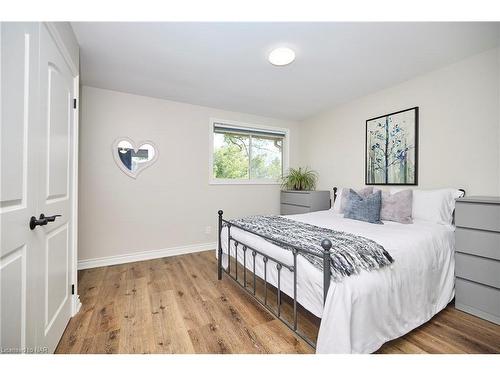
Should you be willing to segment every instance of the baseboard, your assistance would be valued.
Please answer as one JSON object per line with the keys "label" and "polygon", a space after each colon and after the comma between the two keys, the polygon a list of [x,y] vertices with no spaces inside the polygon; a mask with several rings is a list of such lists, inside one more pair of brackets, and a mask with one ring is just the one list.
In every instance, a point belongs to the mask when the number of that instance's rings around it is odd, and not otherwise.
{"label": "baseboard", "polygon": [[79,295],[75,294],[77,295],[73,295],[73,299],[72,300],[73,304],[72,309],[72,316],[75,316],[79,311],[82,305],[82,304],[79,298]]}
{"label": "baseboard", "polygon": [[82,260],[78,261],[78,270],[114,265],[127,263],[146,260],[167,257],[210,250],[216,249],[216,243],[206,243],[204,244],[200,244],[183,246],[154,250],[130,253],[130,254],[98,258]]}

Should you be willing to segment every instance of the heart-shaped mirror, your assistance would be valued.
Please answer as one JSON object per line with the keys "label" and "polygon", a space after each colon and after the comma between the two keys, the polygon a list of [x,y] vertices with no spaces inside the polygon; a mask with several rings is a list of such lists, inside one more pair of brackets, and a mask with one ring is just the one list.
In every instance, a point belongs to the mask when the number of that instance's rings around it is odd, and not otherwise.
{"label": "heart-shaped mirror", "polygon": [[112,148],[114,159],[118,166],[124,173],[133,178],[136,178],[140,172],[152,165],[158,159],[158,150],[152,141],[142,141],[136,144],[130,138],[118,138],[113,144]]}

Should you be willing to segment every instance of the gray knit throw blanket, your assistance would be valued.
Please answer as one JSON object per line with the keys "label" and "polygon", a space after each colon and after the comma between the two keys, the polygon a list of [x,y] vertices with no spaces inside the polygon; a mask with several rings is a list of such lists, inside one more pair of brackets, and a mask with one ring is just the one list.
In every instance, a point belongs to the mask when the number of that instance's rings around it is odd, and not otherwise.
{"label": "gray knit throw blanket", "polygon": [[259,235],[263,235],[269,238],[268,241],[288,250],[293,250],[293,248],[284,246],[276,241],[281,241],[312,252],[319,255],[316,256],[302,252],[298,253],[323,272],[323,249],[321,245],[322,240],[328,239],[332,242],[331,257],[331,274],[334,281],[339,282],[346,276],[357,274],[363,269],[369,271],[387,266],[393,263],[393,258],[383,247],[374,241],[363,237],[348,233],[334,230],[296,221],[280,216],[253,216],[244,218],[230,220],[230,223]]}

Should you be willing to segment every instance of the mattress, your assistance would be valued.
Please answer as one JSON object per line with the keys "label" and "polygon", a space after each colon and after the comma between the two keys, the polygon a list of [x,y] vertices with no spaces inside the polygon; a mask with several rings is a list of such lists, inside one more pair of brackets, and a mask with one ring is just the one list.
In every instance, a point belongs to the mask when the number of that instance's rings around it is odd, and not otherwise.
{"label": "mattress", "polygon": [[[302,256],[297,256],[297,302],[315,315],[322,318],[316,348],[317,353],[370,353],[375,351],[384,343],[401,336],[424,323],[447,305],[454,298],[454,226],[417,221],[412,224],[402,224],[386,221],[382,226],[344,218],[329,210],[297,215],[287,215],[290,219],[322,227],[348,232],[374,240],[385,248],[395,260],[391,266],[371,271],[362,271],[357,275],[344,278],[341,282],[331,282],[327,298],[323,306],[323,274]],[[291,252],[248,232],[232,227],[231,236],[237,240],[287,264],[293,265],[293,256]],[[285,269],[281,270],[281,291],[293,297],[293,274]],[[223,254],[222,265],[227,268],[228,237],[227,228],[223,228],[221,239]],[[268,262],[267,281],[277,286],[277,271],[273,263]],[[257,255],[256,274],[263,279],[264,273],[264,261]],[[246,251],[246,263],[249,270],[253,268],[251,251]],[[240,245],[238,253],[238,262],[243,265],[243,252]],[[231,256],[235,256],[234,242],[231,240]]]}

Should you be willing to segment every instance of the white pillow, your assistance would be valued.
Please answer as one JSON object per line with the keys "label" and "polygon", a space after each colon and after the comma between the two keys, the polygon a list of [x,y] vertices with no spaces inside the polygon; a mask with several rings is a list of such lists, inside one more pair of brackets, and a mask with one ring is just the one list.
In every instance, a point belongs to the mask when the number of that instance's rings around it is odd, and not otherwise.
{"label": "white pillow", "polygon": [[[453,189],[448,189],[425,190],[413,189],[412,215],[413,219],[426,221],[441,224],[452,224],[453,216],[453,212],[455,208],[455,200],[463,196],[463,192],[457,189]],[[393,193],[408,189],[406,188],[392,188],[390,193]]]}

